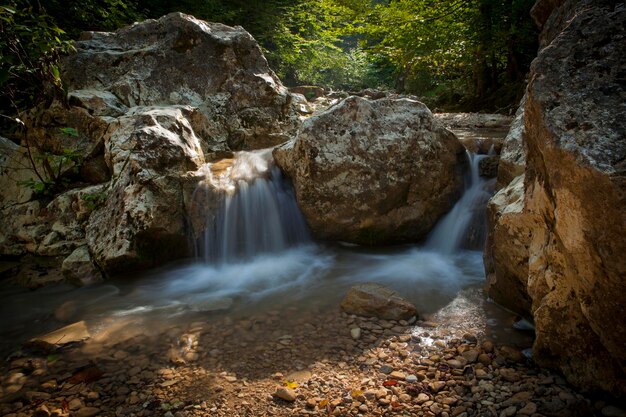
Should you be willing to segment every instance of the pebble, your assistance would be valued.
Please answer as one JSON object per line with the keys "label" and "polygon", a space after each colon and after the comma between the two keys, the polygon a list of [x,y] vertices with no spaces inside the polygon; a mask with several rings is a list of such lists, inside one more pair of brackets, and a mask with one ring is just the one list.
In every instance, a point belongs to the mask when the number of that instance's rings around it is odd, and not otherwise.
{"label": "pebble", "polygon": [[613,406],[606,406],[601,409],[602,416],[607,417],[626,417],[626,411],[620,408]]}
{"label": "pebble", "polygon": [[398,371],[394,371],[390,373],[389,376],[391,379],[400,380],[405,380],[406,376],[406,374],[402,372]]}
{"label": "pebble", "polygon": [[379,372],[380,372],[387,375],[393,372],[393,367],[392,367],[388,365],[383,365],[379,368]]}
{"label": "pebble", "polygon": [[74,413],[74,417],[91,417],[95,416],[100,413],[100,409],[96,407],[83,407]]}
{"label": "pebble", "polygon": [[284,387],[281,387],[277,389],[273,395],[275,397],[289,402],[293,402],[295,401],[297,397],[296,393],[292,389]]}
{"label": "pebble", "polygon": [[351,337],[355,340],[356,340],[360,339],[361,335],[361,330],[359,327],[355,327],[350,330]]}
{"label": "pebble", "polygon": [[413,383],[418,381],[418,379],[416,375],[411,374],[411,375],[406,376],[405,380],[407,381],[405,382]]}

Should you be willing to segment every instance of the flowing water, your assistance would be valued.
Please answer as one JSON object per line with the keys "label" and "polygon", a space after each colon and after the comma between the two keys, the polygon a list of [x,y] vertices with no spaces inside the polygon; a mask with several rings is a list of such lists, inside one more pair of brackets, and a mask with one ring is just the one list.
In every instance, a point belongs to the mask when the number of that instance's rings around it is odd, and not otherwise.
{"label": "flowing water", "polygon": [[457,327],[514,341],[511,315],[485,300],[482,290],[484,275],[481,252],[466,246],[469,229],[483,218],[490,185],[478,176],[479,157],[471,156],[471,171],[465,194],[450,213],[437,226],[425,246],[370,248],[344,244],[320,244],[310,240],[290,186],[273,165],[269,151],[238,153],[227,169],[206,166],[206,183],[200,184],[197,193],[207,193],[208,186],[224,193],[217,212],[207,217],[204,232],[198,240],[198,259],[181,262],[147,272],[141,277],[118,277],[96,286],[76,289],[65,286],[45,288],[33,292],[15,288],[4,282],[0,291],[3,302],[0,306],[0,352],[5,352],[32,335],[61,326],[51,315],[62,303],[71,302],[76,312],[74,318],[88,323],[92,335],[122,340],[137,331],[158,333],[177,323],[190,322],[195,319],[208,320],[217,316],[248,317],[263,311],[289,307],[297,314],[315,310],[337,309],[341,299],[349,287],[359,282],[374,281],[395,289],[417,306],[422,317],[442,322],[452,329]]}

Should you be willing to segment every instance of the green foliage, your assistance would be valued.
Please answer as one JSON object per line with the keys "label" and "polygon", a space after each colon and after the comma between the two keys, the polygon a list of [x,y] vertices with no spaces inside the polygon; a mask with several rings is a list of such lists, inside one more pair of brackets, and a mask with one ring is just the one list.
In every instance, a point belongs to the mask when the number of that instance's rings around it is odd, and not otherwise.
{"label": "green foliage", "polygon": [[[37,177],[37,180],[29,180],[22,183],[22,185],[31,189],[40,197],[49,198],[66,189],[70,184],[72,175],[78,174],[82,161],[82,157],[80,153],[71,149],[63,149],[62,152],[56,154],[48,151],[38,150],[34,154],[29,151],[29,155],[32,167]],[[59,129],[62,134],[73,137],[77,137],[78,133],[75,129],[67,127]]]}
{"label": "green foliage", "polygon": [[12,0],[6,5],[0,7],[0,96],[2,100],[1,111],[6,115],[14,115],[20,110],[28,108],[39,101],[49,97],[62,95],[63,87],[60,76],[59,59],[61,55],[72,50],[71,42],[67,37],[65,31],[58,27],[52,18],[35,2],[31,3],[26,0]]}
{"label": "green foliage", "polygon": [[107,193],[103,192],[99,192],[97,193],[86,193],[81,195],[81,199],[84,201],[86,205],[89,210],[94,210],[100,206],[106,201],[107,197]]}

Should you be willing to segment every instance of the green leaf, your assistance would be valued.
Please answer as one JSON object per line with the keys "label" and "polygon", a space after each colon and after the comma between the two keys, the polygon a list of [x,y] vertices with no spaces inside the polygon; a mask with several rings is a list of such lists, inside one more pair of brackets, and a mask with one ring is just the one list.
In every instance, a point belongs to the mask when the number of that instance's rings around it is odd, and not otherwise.
{"label": "green leaf", "polygon": [[[65,128],[60,128],[60,131],[64,134],[68,135],[69,136],[78,137],[79,135],[77,130],[73,128],[69,127],[63,127]],[[57,70],[58,72],[58,69]]]}
{"label": "green leaf", "polygon": [[16,10],[8,6],[0,6],[0,10],[1,9],[9,13],[14,14],[16,13]]}

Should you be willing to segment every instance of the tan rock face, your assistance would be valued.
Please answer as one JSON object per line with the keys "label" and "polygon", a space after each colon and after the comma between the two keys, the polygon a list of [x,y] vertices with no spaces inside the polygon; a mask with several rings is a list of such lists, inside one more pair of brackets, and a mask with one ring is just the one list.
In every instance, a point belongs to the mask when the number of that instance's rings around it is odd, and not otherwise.
{"label": "tan rock face", "polygon": [[339,240],[365,244],[376,244],[419,240],[427,234],[441,215],[448,211],[460,193],[462,186],[462,173],[467,160],[464,149],[454,135],[440,126],[424,104],[408,99],[384,99],[373,101],[358,97],[350,97],[323,113],[305,121],[295,140],[273,152],[277,163],[292,179],[298,202],[314,235],[322,239]]}
{"label": "tan rock face", "polygon": [[221,24],[204,22],[187,15],[173,13],[156,20],[150,20],[121,29],[114,33],[87,32],[76,45],[77,53],[69,56],[64,63],[63,78],[67,83],[76,103],[88,108],[109,112],[116,108],[170,104],[197,107],[209,128],[200,137],[214,144],[221,143],[222,148],[239,149],[257,149],[284,142],[297,127],[297,117],[292,107],[290,94],[270,69],[256,41],[243,28],[233,28]]}
{"label": "tan rock face", "polygon": [[[511,194],[505,187],[492,201],[491,211],[494,222],[492,279],[489,292],[504,303],[524,310],[529,303],[509,300],[518,296],[527,301],[523,288],[530,301],[530,310],[535,320],[537,337],[534,347],[534,358],[539,364],[560,368],[571,383],[588,390],[603,390],[619,396],[626,396],[626,327],[622,324],[626,313],[626,262],[621,254],[626,253],[626,173],[623,162],[626,157],[626,120],[623,116],[624,85],[621,81],[626,70],[623,26],[626,21],[626,11],[607,1],[577,3],[565,1],[546,18],[543,8],[544,41],[549,43],[534,62],[524,110],[525,139],[528,150],[523,200],[519,190]],[[520,245],[503,244],[507,240],[519,241]],[[508,188],[519,188],[519,184],[511,183]],[[561,24],[565,18],[571,18],[566,25]],[[511,199],[504,201],[507,191]]]}
{"label": "tan rock face", "polygon": [[184,115],[190,108],[173,106],[137,108],[118,119],[113,132],[105,138],[106,158],[111,167],[113,176],[106,201],[90,218],[86,230],[89,247],[99,265],[109,272],[132,267],[141,267],[157,264],[163,260],[186,256],[189,252],[185,228],[185,211],[181,175],[189,171],[194,171],[205,161],[198,139]]}
{"label": "tan rock face", "polygon": [[396,292],[382,285],[375,283],[364,283],[352,287],[341,303],[341,307],[346,313],[392,320],[401,320],[408,319],[417,315],[417,311],[414,305],[404,299]]}
{"label": "tan rock face", "polygon": [[[149,266],[189,254],[186,225],[187,207],[197,179],[192,175],[205,160],[204,155],[214,155],[236,149],[265,147],[284,142],[299,124],[291,95],[269,68],[257,43],[245,30],[201,21],[175,12],[157,20],[150,20],[110,33],[87,33],[76,45],[77,52],[64,59],[62,77],[68,88],[68,104],[56,101],[27,115],[24,142],[56,153],[68,148],[81,156],[80,174],[72,174],[77,182],[97,185],[69,191],[55,197],[52,202],[33,201],[30,190],[20,185],[20,181],[36,179],[26,155],[26,149],[2,139],[0,186],[5,190],[0,197],[0,254],[21,255],[27,253],[49,256],[66,256],[87,244],[94,261],[106,272]],[[63,133],[62,128],[74,128],[77,136]]]}

